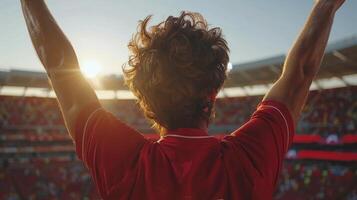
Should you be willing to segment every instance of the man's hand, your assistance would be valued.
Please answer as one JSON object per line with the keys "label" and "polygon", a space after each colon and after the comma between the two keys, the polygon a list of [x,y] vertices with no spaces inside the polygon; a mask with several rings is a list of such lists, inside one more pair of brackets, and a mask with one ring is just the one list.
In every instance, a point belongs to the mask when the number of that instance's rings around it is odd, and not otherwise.
{"label": "man's hand", "polygon": [[75,125],[79,112],[83,110],[83,107],[91,103],[96,103],[99,107],[99,103],[94,91],[87,82],[80,72],[78,61],[74,49],[54,19],[43,0],[21,0],[23,12],[29,33],[35,49],[50,78],[54,90],[57,96],[66,125],[69,132],[74,139],[75,135]]}
{"label": "man's hand", "polygon": [[290,51],[284,63],[283,72],[281,76],[264,98],[264,100],[275,100],[284,103],[290,111],[294,119],[295,123],[297,122],[304,105],[312,82],[319,70],[327,43],[335,14],[336,11],[341,7],[345,0],[318,0],[315,5],[303,30]]}
{"label": "man's hand", "polygon": [[322,6],[329,7],[333,8],[333,9],[335,12],[344,4],[345,0],[316,0],[314,1]]}

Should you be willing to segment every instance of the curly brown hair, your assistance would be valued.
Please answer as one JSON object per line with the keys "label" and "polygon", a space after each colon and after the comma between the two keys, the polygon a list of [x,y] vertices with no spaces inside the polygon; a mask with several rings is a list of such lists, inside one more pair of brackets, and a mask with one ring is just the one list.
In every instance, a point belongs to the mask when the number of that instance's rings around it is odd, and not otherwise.
{"label": "curly brown hair", "polygon": [[160,131],[181,128],[197,128],[199,123],[203,120],[209,121],[213,115],[213,107],[215,96],[223,84],[226,78],[226,72],[229,59],[229,49],[226,41],[222,35],[221,29],[217,27],[209,28],[207,22],[199,13],[187,12],[182,12],[179,17],[170,16],[164,21],[147,29],[148,23],[152,16],[149,16],[139,23],[138,30],[129,43],[128,47],[131,53],[129,58],[128,65],[124,65],[123,70],[125,81],[128,86],[138,99],[138,102],[146,117],[153,122],[153,127]]}

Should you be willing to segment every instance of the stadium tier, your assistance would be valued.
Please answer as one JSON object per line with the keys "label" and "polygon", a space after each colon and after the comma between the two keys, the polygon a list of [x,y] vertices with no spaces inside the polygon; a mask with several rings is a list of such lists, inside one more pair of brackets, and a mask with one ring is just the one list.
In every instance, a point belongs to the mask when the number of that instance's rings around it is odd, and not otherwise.
{"label": "stadium tier", "polygon": [[[51,98],[8,96],[0,96],[0,152],[2,165],[0,172],[0,199],[44,199],[79,199],[85,197],[92,199],[98,199],[96,191],[85,168],[76,158],[73,144],[66,131],[56,100]],[[357,168],[356,164],[357,158],[356,149],[357,137],[357,86],[315,91],[311,92],[299,124],[293,146],[287,155],[287,160],[275,195],[276,199],[301,199],[298,195],[307,194],[313,199],[352,199],[357,197]],[[263,96],[245,96],[247,97],[226,98],[218,99],[216,103],[216,116],[210,128],[209,132],[219,137],[232,131],[246,122]],[[103,106],[128,124],[138,129],[148,137],[154,140],[158,137],[150,127],[133,100],[102,100]],[[350,187],[344,187],[340,185],[347,185]]]}
{"label": "stadium tier", "polygon": [[[357,109],[357,86],[348,87],[317,91],[311,92],[301,117],[297,130],[297,134],[311,134],[326,137],[332,134],[341,137],[347,134],[352,134],[356,133]],[[34,131],[39,134],[44,130],[46,134],[54,132],[65,132],[64,124],[56,100],[52,98],[24,97],[8,96],[0,96],[0,109],[1,129],[3,132],[30,131]],[[226,98],[217,99],[215,110],[217,114],[210,128],[210,134],[222,134],[231,132],[246,122],[262,98],[262,96],[246,96],[248,97]],[[120,119],[145,133],[153,133],[149,125],[141,113],[134,100],[105,100],[101,102],[105,108],[113,113]]]}
{"label": "stadium tier", "polygon": [[275,195],[275,199],[297,200],[304,199],[319,199],[330,200],[335,199],[337,200],[342,199],[353,200],[357,198],[357,165],[344,165],[333,163],[305,162],[286,162],[280,178],[280,182]]}
{"label": "stadium tier", "polygon": [[[93,184],[90,179],[90,176],[83,166],[81,162],[73,162],[57,160],[46,161],[40,160],[32,160],[32,162],[23,163],[19,162],[3,165],[0,172],[0,199],[8,200],[27,199],[37,199],[41,200],[50,199],[76,200],[81,199],[99,199]],[[349,165],[338,163],[325,163],[308,161],[298,162],[294,161],[285,163],[275,195],[274,199],[281,200],[324,199],[324,200],[341,199],[353,200],[357,198],[357,164]]]}
{"label": "stadium tier", "polygon": [[83,166],[80,162],[73,162],[54,160],[50,162],[45,162],[41,160],[32,160],[32,163],[12,163],[11,166],[5,169],[3,167],[0,174],[0,199],[12,200],[21,199],[53,199],[74,200],[83,199],[83,197],[87,197],[87,199],[99,199],[93,184],[90,182],[90,176]]}
{"label": "stadium tier", "polygon": [[[114,30],[120,30],[119,39],[123,39],[130,28],[130,22],[138,13],[168,10],[181,7],[183,2],[187,8],[194,6],[183,1],[172,2],[170,6],[153,7],[145,2],[134,3],[131,9],[123,9],[119,12],[94,2],[87,3],[75,14],[78,18],[59,12],[75,10],[70,6],[53,6],[65,23],[73,40],[73,45],[56,22],[44,0],[22,0],[17,3],[5,3],[3,7],[10,8],[0,20],[4,19],[5,40],[0,40],[2,56],[0,70],[0,200],[72,200],[123,199],[194,199],[198,198],[233,199],[322,200],[357,200],[357,35],[328,44],[334,17],[347,0],[315,0],[312,10],[302,30],[288,53],[243,63],[233,63],[237,58],[248,59],[260,54],[284,51],[286,40],[307,4],[274,6],[271,2],[263,7],[254,2],[247,6],[236,2],[245,21],[240,28],[249,30],[252,22],[257,22],[259,31],[240,40],[231,35],[237,31],[226,16],[219,27],[212,27],[200,13],[184,11],[177,17],[169,16],[164,22],[151,26],[150,17],[140,21],[128,44],[129,54],[105,44],[110,28],[105,28],[113,18],[107,14],[124,14],[124,24],[116,23]],[[351,0],[338,25],[338,33],[330,40],[357,33],[347,22],[355,21]],[[237,10],[221,3],[218,10],[210,3],[199,8],[211,17],[223,10],[232,11],[237,15]],[[18,37],[15,12],[20,9],[30,37]],[[31,40],[43,71],[25,71],[34,68],[33,58],[26,49]],[[269,15],[275,12],[286,17],[290,10],[294,11],[287,21],[283,16],[279,22]],[[145,118],[136,99],[155,123],[155,127]],[[233,54],[245,46],[250,46],[242,55]],[[69,130],[69,134],[57,101],[60,102]],[[99,13],[99,18],[93,19],[83,14]],[[119,72],[123,56],[130,57]],[[117,121],[98,104],[99,100],[104,109],[114,114],[121,122]],[[288,24],[282,32],[276,28],[284,22]],[[109,29],[98,35],[95,29]],[[78,36],[81,31],[87,32],[86,37]],[[69,20],[80,22],[78,26],[74,23],[67,24]],[[229,29],[226,36],[220,27]],[[116,53],[102,53],[106,49]],[[251,14],[258,8],[258,15]],[[259,36],[257,41],[251,36]],[[276,45],[278,49],[269,48]]]}

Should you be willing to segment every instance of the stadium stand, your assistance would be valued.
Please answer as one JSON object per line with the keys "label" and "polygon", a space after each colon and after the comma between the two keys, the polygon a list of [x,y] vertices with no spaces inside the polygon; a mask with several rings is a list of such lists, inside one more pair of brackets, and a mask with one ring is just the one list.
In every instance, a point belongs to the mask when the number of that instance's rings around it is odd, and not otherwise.
{"label": "stadium stand", "polygon": [[[326,137],[329,135],[334,134],[339,137],[349,133],[355,133],[357,128],[355,124],[357,117],[357,87],[352,86],[348,87],[332,89],[311,92],[297,129],[297,134],[317,134]],[[8,129],[33,128],[33,129],[50,127],[53,128],[64,129],[63,121],[56,100],[52,98],[26,97],[0,96],[0,111],[1,127]],[[218,99],[216,103],[216,116],[210,129],[211,134],[227,133],[232,131],[247,121],[250,116],[263,96],[246,96],[248,97],[224,98]],[[103,100],[102,105],[115,114],[116,116],[132,126],[142,130],[147,133],[150,127],[138,108],[134,100]]]}
{"label": "stadium stand", "polygon": [[279,185],[274,199],[287,199],[291,200],[306,199],[348,199],[352,200],[357,198],[357,170],[356,165],[350,165],[334,163],[306,162],[286,162],[281,176]]}
{"label": "stadium stand", "polygon": [[[14,70],[9,72],[0,72],[0,84],[3,88],[0,92],[0,199],[8,200],[27,199],[99,199],[87,171],[75,156],[73,143],[67,133],[56,100],[48,94],[41,97],[28,96],[26,88],[40,88],[46,91],[50,91],[48,82],[44,73],[18,71]],[[315,84],[315,89],[310,94],[299,124],[292,148],[289,150],[276,192],[275,199],[357,199],[357,87],[347,80],[344,76],[357,74],[357,38],[355,37],[331,45],[328,50],[321,71]],[[221,137],[242,125],[250,116],[262,98],[261,94],[253,95],[246,89],[259,84],[267,85],[277,78],[284,56],[280,56],[261,61],[235,66],[231,72],[226,87],[241,87],[243,92],[242,97],[232,97],[227,90],[222,93],[216,104],[216,116],[209,130],[210,134]],[[102,101],[103,106],[112,112],[122,120],[140,131],[153,140],[158,139],[133,100],[112,99]],[[125,89],[120,78],[112,76],[101,80],[101,89],[111,90],[115,91]],[[320,80],[330,78],[337,79],[339,83],[338,88],[325,88]],[[19,95],[11,95],[4,92],[4,87],[23,87]]]}
{"label": "stadium stand", "polygon": [[[22,195],[30,199],[78,199],[85,196],[92,200],[98,198],[89,176],[82,164],[76,160],[73,145],[65,130],[56,100],[52,98],[1,96],[0,101],[1,132],[0,139],[0,154],[2,158],[3,165],[0,175],[0,199],[21,199]],[[357,187],[351,188],[335,188],[335,184],[340,185],[357,185],[353,181],[357,180],[357,166],[352,167],[344,163],[329,165],[314,163],[314,160],[341,161],[339,162],[356,161],[357,153],[349,152],[337,152],[330,148],[332,144],[339,145],[344,143],[343,137],[356,138],[357,104],[357,86],[342,88],[332,89],[312,92],[309,98],[298,128],[298,140],[295,139],[295,144],[288,154],[289,161],[285,166],[276,195],[276,199],[299,199],[297,194],[309,194],[316,199],[337,199],[341,196],[346,197],[356,195],[353,191],[357,191]],[[221,135],[237,128],[247,120],[262,97],[257,95],[248,97],[226,98],[217,100],[216,111],[216,117],[210,130],[211,134],[217,134]],[[133,100],[106,100],[102,102],[104,106],[133,127],[138,127],[145,133],[153,133]],[[299,150],[299,144],[312,144],[329,145],[328,150],[308,150],[309,146]],[[311,162],[305,163],[299,161],[307,159]]]}

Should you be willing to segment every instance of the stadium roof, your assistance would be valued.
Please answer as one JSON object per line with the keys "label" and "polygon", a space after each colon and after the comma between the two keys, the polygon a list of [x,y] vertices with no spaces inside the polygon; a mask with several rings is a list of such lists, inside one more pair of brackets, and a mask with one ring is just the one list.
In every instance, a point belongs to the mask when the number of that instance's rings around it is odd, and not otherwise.
{"label": "stadium roof", "polygon": [[[357,75],[357,36],[355,36],[329,45],[324,58],[321,69],[316,79],[337,79],[345,85],[349,85],[351,84],[342,77],[349,75]],[[285,55],[278,56],[261,60],[242,64],[234,65],[232,69],[229,73],[229,77],[225,85],[225,88],[241,87],[249,87],[259,85],[263,85],[267,86],[275,81],[281,73],[282,67],[285,57]],[[2,87],[9,86],[31,88],[40,88],[50,90],[50,85],[44,72],[35,72],[16,70],[11,70],[9,71],[0,71],[0,86]],[[113,76],[100,77],[95,80],[91,81],[92,85],[97,89],[102,90],[127,90],[128,88],[124,86],[122,77],[113,75]]]}
{"label": "stadium roof", "polygon": [[[275,81],[281,73],[282,67],[286,56],[284,55],[273,57],[262,60],[246,63],[244,64],[234,65],[232,70],[230,73],[230,77],[225,86],[230,87],[265,84],[269,84]],[[357,36],[355,36],[332,44],[328,46],[321,68],[316,79],[325,79],[334,77],[338,77],[340,78],[347,75],[357,74]]]}

